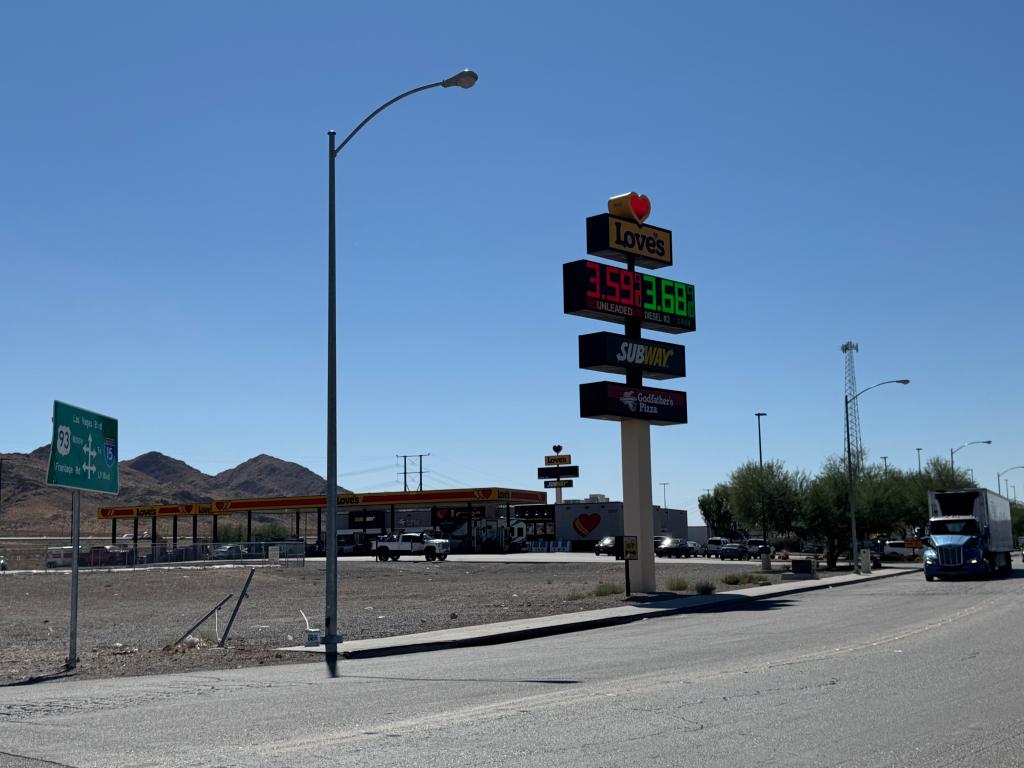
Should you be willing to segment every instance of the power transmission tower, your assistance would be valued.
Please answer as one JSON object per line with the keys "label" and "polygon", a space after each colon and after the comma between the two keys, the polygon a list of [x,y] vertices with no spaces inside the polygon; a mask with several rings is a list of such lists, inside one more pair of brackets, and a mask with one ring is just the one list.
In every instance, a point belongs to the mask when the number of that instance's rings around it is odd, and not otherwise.
{"label": "power transmission tower", "polygon": [[396,458],[401,458],[403,461],[403,468],[402,472],[403,482],[403,490],[409,492],[408,479],[409,470],[408,463],[409,458],[417,458],[417,467],[413,468],[416,472],[418,467],[419,480],[417,490],[423,491],[423,457],[431,455],[428,453],[425,454],[396,455]]}
{"label": "power transmission tower", "polygon": [[864,457],[863,453],[858,404],[856,398],[858,392],[855,373],[854,352],[859,351],[859,345],[849,340],[841,346],[841,350],[845,355],[845,383],[849,425],[851,463],[859,470],[862,465]]}

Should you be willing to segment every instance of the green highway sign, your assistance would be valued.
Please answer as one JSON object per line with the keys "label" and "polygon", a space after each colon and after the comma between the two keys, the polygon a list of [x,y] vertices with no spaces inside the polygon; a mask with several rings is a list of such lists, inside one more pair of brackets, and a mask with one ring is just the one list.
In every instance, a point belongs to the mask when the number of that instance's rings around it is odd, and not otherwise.
{"label": "green highway sign", "polygon": [[54,401],[53,430],[47,478],[47,484],[75,489],[116,495],[118,491],[118,429],[117,420],[60,402]]}

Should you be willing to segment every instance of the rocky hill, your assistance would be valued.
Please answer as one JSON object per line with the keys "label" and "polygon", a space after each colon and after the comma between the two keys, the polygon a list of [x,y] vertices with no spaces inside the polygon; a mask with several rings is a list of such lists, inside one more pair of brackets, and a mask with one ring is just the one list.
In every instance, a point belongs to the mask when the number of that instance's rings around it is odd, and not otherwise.
{"label": "rocky hill", "polygon": [[[192,503],[216,499],[319,494],[324,492],[325,479],[300,465],[262,454],[214,476],[208,475],[180,460],[157,452],[150,452],[119,463],[120,493],[115,497],[89,493],[82,493],[81,512],[83,535],[103,535],[109,533],[109,523],[96,520],[96,510],[99,506],[165,503]],[[45,485],[49,446],[43,446],[29,453],[0,453],[0,536],[65,536],[69,534],[71,491]]]}

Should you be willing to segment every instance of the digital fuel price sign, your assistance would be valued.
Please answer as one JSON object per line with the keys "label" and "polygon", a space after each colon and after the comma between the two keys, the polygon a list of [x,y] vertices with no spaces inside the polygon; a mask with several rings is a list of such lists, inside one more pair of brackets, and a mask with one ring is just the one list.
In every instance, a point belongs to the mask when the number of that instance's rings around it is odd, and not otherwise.
{"label": "digital fuel price sign", "polygon": [[643,328],[672,333],[695,331],[694,285],[652,275],[635,272],[595,261],[580,260],[563,264],[563,296],[565,313],[603,320],[623,322],[630,319],[639,319]]}

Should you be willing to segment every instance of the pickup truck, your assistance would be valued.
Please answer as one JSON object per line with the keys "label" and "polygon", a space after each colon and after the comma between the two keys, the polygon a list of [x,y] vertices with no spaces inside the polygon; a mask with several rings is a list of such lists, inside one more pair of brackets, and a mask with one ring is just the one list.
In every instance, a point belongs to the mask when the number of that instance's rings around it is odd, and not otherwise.
{"label": "pickup truck", "polygon": [[411,555],[423,555],[427,561],[444,561],[450,553],[450,543],[448,539],[438,538],[428,532],[408,533],[391,534],[380,537],[373,543],[371,553],[378,561],[383,562],[387,560],[397,561],[402,554]]}

